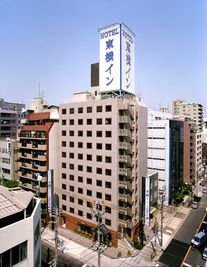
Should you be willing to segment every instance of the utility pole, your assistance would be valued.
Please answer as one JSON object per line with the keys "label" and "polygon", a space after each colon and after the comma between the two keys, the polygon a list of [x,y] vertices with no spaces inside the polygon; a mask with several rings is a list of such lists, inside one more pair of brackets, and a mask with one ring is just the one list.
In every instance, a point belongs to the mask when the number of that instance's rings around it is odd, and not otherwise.
{"label": "utility pole", "polygon": [[161,224],[160,233],[161,235],[160,242],[161,248],[163,245],[163,208],[164,204],[165,194],[164,190],[160,190],[159,192],[160,198],[161,206],[160,210],[161,208]]}

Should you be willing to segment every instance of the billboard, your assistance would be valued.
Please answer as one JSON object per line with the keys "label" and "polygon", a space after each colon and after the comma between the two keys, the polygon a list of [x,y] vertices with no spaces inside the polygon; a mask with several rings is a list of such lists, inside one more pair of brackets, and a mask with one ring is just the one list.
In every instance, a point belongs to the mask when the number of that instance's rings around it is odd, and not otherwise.
{"label": "billboard", "polygon": [[53,199],[53,170],[48,170],[48,212],[51,216],[52,211],[53,201],[52,197]]}
{"label": "billboard", "polygon": [[146,177],[145,180],[145,223],[146,225],[150,225],[150,177]]}
{"label": "billboard", "polygon": [[104,92],[117,90],[121,91],[123,90],[135,94],[135,74],[134,76],[135,64],[134,65],[135,59],[134,51],[135,43],[135,38],[134,34],[127,26],[122,23],[118,23],[102,28],[99,31],[100,55],[100,67],[99,72],[100,92]]}

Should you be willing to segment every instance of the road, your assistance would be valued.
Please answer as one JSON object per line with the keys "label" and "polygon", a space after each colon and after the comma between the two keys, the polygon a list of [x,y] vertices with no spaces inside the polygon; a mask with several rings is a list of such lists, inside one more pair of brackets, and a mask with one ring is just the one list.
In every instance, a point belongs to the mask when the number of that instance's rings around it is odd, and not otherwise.
{"label": "road", "polygon": [[[198,209],[193,209],[180,228],[170,243],[161,256],[159,260],[161,264],[174,267],[175,266],[181,266],[181,265],[186,254],[187,253],[190,246],[191,240],[194,236],[195,235],[197,230],[200,226],[200,222],[201,222],[204,216],[205,212],[205,206],[207,206],[207,195],[203,195],[200,202]],[[199,258],[203,261],[200,253],[198,258]],[[188,264],[190,264],[191,259],[190,258]],[[201,263],[203,264],[199,266],[203,266],[205,264]],[[188,260],[188,257],[185,259]],[[195,252],[198,253],[198,251]]]}
{"label": "road", "polygon": [[[53,259],[54,253],[54,247],[49,244],[46,242],[42,240],[41,243],[41,253],[42,267],[46,267],[50,266],[47,264]],[[82,262],[74,258],[72,258],[65,254],[59,254],[58,257],[58,267],[80,267],[84,265],[84,262]],[[49,251],[48,249],[49,247]]]}

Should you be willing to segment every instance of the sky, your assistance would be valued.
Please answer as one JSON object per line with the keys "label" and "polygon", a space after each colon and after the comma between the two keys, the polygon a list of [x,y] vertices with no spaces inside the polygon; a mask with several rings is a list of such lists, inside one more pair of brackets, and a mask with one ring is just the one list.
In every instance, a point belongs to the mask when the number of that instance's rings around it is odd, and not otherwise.
{"label": "sky", "polygon": [[207,117],[207,0],[201,0],[73,0],[0,0],[0,97],[7,101],[24,103],[28,108],[29,100],[40,95],[44,97],[50,105],[71,102],[73,93],[89,90],[90,86],[90,65],[99,61],[99,29],[117,22],[124,22],[135,34],[135,86],[136,94],[142,97],[144,103],[149,107],[157,109],[164,106],[171,110],[173,99],[183,99],[189,102],[201,103],[204,107],[204,115]]}

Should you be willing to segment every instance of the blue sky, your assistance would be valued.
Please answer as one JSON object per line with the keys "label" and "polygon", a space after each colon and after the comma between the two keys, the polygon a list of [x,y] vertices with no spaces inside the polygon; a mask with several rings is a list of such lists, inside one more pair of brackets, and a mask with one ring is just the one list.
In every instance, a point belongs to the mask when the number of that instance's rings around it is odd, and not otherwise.
{"label": "blue sky", "polygon": [[99,61],[99,42],[98,29],[116,22],[123,22],[136,34],[135,63],[136,93],[140,95],[146,105],[157,109],[161,106],[171,107],[172,99],[183,98],[190,102],[198,102],[204,105],[205,115],[207,115],[206,109],[207,105],[207,0],[92,0],[0,0],[0,97],[7,101],[22,102],[28,105],[31,98],[38,96],[40,82],[40,88],[49,104],[56,104],[71,101],[73,93],[88,89],[90,85],[90,64]]}

